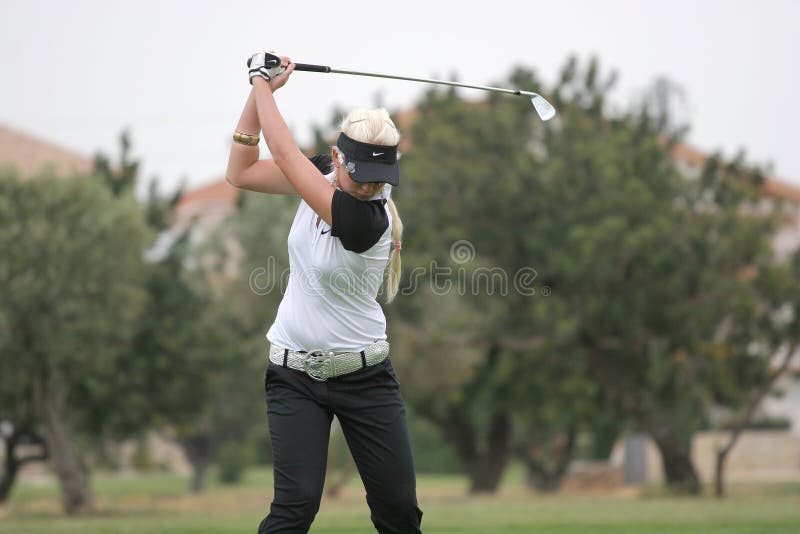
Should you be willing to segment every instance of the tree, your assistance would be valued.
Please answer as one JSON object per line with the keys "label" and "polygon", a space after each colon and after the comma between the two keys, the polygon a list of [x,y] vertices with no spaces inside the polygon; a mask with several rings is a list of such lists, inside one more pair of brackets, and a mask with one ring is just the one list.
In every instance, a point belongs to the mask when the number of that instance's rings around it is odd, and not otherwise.
{"label": "tree", "polygon": [[[507,459],[513,421],[509,414],[520,414],[519,406],[534,404],[530,374],[542,357],[559,380],[543,384],[538,392],[575,421],[587,420],[570,409],[592,397],[591,385],[580,383],[583,377],[599,385],[605,404],[651,435],[661,451],[667,482],[674,489],[697,494],[700,484],[691,457],[691,436],[705,424],[716,381],[708,345],[718,337],[733,313],[755,301],[753,282],[741,273],[770,261],[769,239],[775,227],[772,213],[757,210],[761,173],[711,158],[697,179],[682,175],[669,153],[685,129],[676,125],[661,89],[657,106],[643,105],[612,116],[605,101],[617,77],[603,74],[595,59],[583,66],[571,58],[551,94],[559,114],[549,125],[542,125],[524,102],[495,95],[481,103],[464,102],[455,91],[430,91],[424,98],[411,136],[413,147],[403,161],[404,181],[396,196],[415,255],[405,265],[451,267],[444,279],[474,281],[479,269],[503,272],[512,290],[502,296],[484,291],[432,296],[418,290],[390,310],[405,325],[399,338],[413,339],[405,353],[433,384],[410,397],[417,411],[438,423],[472,474],[474,492],[495,487]],[[534,73],[520,68],[511,75],[511,85],[541,91]],[[449,254],[460,240],[468,240],[470,262]],[[561,432],[569,445],[570,426],[565,416]],[[520,288],[520,273],[536,282]],[[449,385],[432,367],[447,370]],[[746,340],[729,338],[725,340],[742,348]],[[558,387],[575,382],[566,397]],[[557,356],[570,359],[559,371]]]}
{"label": "tree", "polygon": [[108,188],[114,196],[120,196],[134,194],[138,179],[139,161],[129,159],[132,145],[131,137],[129,131],[123,131],[119,137],[121,151],[119,163],[117,167],[112,166],[109,157],[101,153],[97,153],[94,158],[93,165],[93,172]]}
{"label": "tree", "polygon": [[[126,438],[154,428],[169,429],[174,432],[193,468],[190,490],[196,493],[203,491],[207,471],[217,451],[220,411],[214,406],[228,406],[229,402],[219,398],[221,391],[240,370],[236,358],[235,326],[219,313],[205,274],[197,266],[197,251],[190,241],[193,224],[179,231],[170,227],[174,221],[176,207],[182,194],[181,188],[169,197],[161,196],[154,179],[150,184],[146,201],[142,207],[146,222],[160,235],[148,252],[145,287],[148,297],[146,306],[139,318],[127,358],[122,363],[121,374],[127,378],[119,385],[119,394],[127,399],[128,410],[125,417],[117,418],[113,427],[104,430],[114,439]],[[128,133],[121,134],[121,151],[119,163],[112,168],[106,156],[96,155],[95,172],[116,196],[132,196],[138,182],[139,162],[130,158],[131,142]]]}
{"label": "tree", "polygon": [[[691,436],[704,425],[715,379],[708,346],[720,337],[734,310],[746,309],[753,297],[752,282],[741,273],[770,261],[769,239],[775,229],[772,214],[754,209],[759,200],[760,172],[733,172],[731,166],[711,157],[698,178],[682,176],[669,155],[676,138],[666,136],[663,127],[673,121],[651,116],[646,109],[635,110],[613,119],[604,114],[602,92],[596,87],[597,67],[591,63],[586,69],[566,68],[556,98],[561,124],[545,142],[548,159],[542,171],[539,192],[540,223],[531,229],[534,236],[557,231],[559,240],[540,252],[545,274],[555,280],[554,295],[567,301],[578,323],[575,347],[585,356],[592,376],[601,384],[608,398],[650,434],[661,451],[667,482],[675,490],[699,493],[699,481],[691,459]],[[748,340],[736,339],[741,348]]]}
{"label": "tree", "polygon": [[717,497],[723,497],[725,493],[724,473],[726,460],[746,427],[751,423],[762,401],[771,393],[776,382],[786,372],[800,345],[800,286],[797,282],[800,276],[800,250],[796,250],[787,260],[768,265],[759,265],[753,280],[754,297],[740,308],[727,324],[726,336],[711,347],[715,370],[714,401],[719,406],[727,407],[731,415],[729,423],[730,433],[727,442],[716,450],[714,470],[714,492]]}
{"label": "tree", "polygon": [[[419,118],[411,132],[412,148],[403,160],[403,185],[397,191],[398,204],[406,225],[406,241],[413,244],[413,252],[404,252],[406,269],[403,297],[389,310],[394,354],[416,387],[409,398],[416,412],[437,424],[447,442],[454,447],[469,474],[471,493],[495,491],[513,452],[531,460],[532,469],[540,466],[527,453],[540,448],[550,436],[527,434],[525,442],[514,444],[514,420],[530,425],[542,398],[550,402],[556,412],[566,412],[579,401],[571,395],[581,390],[555,392],[552,381],[542,380],[547,388],[537,391],[521,378],[547,358],[541,345],[555,346],[557,339],[538,335],[554,330],[525,319],[536,317],[561,332],[569,331],[569,319],[563,313],[551,322],[547,298],[536,297],[535,286],[522,287],[537,276],[524,247],[532,214],[526,200],[534,189],[536,161],[530,144],[542,135],[542,125],[528,109],[509,99],[493,98],[479,105],[461,100],[454,91],[430,91],[418,106]],[[569,361],[554,373],[566,372],[577,381],[587,381]],[[538,82],[530,75],[519,86],[540,91]],[[415,200],[404,204],[403,198]]]}
{"label": "tree", "polygon": [[[45,460],[49,458],[46,442],[42,436],[30,403],[29,383],[24,375],[24,370],[14,365],[10,358],[4,357],[0,362],[0,438],[3,442],[5,463],[0,484],[0,504],[8,499],[20,468],[26,463]],[[21,449],[25,445],[38,447],[37,451],[23,456]],[[7,329],[5,325],[0,327],[0,331]],[[0,321],[4,318],[0,310]]]}
{"label": "tree", "polygon": [[113,198],[103,185],[88,177],[74,177],[66,181],[43,175],[24,182],[12,173],[4,172],[0,176],[0,246],[5,252],[0,259],[0,350],[3,354],[1,375],[15,380],[3,380],[4,398],[9,392],[25,406],[8,412],[4,403],[2,418],[13,418],[23,412],[28,416],[11,423],[21,429],[35,423],[52,458],[61,486],[61,499],[66,513],[77,513],[93,507],[87,467],[80,450],[79,435],[108,421],[117,415],[103,403],[114,399],[118,368],[146,295],[141,290],[143,270],[142,254],[148,234],[139,206],[130,198]]}
{"label": "tree", "polygon": [[186,429],[192,440],[205,447],[210,459],[218,449],[225,451],[224,459],[234,480],[245,464],[229,461],[235,457],[248,459],[254,457],[253,447],[269,445],[265,439],[263,382],[251,380],[266,373],[267,342],[264,336],[270,320],[275,314],[288,278],[288,253],[286,247],[286,237],[299,197],[245,194],[238,204],[237,216],[226,219],[206,242],[191,252],[197,266],[193,278],[195,287],[202,285],[213,305],[209,312],[211,319],[209,329],[215,329],[221,337],[216,346],[216,356],[225,363],[215,377],[206,396],[201,399],[202,417]]}
{"label": "tree", "polygon": [[[610,412],[601,397],[601,392],[595,383],[586,377],[585,362],[579,358],[572,358],[558,346],[544,344],[523,360],[508,383],[512,396],[518,403],[514,410],[518,436],[514,444],[514,452],[526,468],[528,487],[541,492],[553,492],[558,490],[571,462],[577,454],[577,441],[580,433],[596,438],[606,429],[592,422]],[[608,458],[608,451],[603,451],[602,459]],[[613,410],[611,416],[617,415]]]}
{"label": "tree", "polygon": [[140,315],[129,351],[130,356],[122,364],[120,370],[127,378],[121,388],[131,407],[128,420],[119,420],[114,434],[120,437],[130,434],[130,429],[169,428],[174,430],[194,470],[191,488],[195,493],[202,490],[206,471],[212,460],[214,450],[203,429],[208,427],[209,399],[223,374],[230,372],[232,363],[228,357],[230,336],[227,324],[216,316],[211,295],[189,279],[193,273],[186,268],[189,251],[188,237],[185,233],[159,261],[148,264],[145,288],[149,297],[144,312]]}

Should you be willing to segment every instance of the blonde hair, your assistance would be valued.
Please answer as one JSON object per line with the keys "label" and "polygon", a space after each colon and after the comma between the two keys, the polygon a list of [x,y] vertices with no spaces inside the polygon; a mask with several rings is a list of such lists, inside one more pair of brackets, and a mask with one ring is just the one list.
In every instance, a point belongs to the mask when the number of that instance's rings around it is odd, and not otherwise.
{"label": "blonde hair", "polygon": [[[400,135],[388,112],[384,108],[374,109],[359,108],[354,110],[343,119],[340,130],[352,139],[365,143],[390,146],[397,145],[400,139]],[[388,266],[387,285],[387,304],[392,302],[398,291],[402,266],[400,254],[400,250],[396,248],[396,244],[401,242],[403,225],[394,202],[391,197],[387,200],[392,219],[392,244]]]}

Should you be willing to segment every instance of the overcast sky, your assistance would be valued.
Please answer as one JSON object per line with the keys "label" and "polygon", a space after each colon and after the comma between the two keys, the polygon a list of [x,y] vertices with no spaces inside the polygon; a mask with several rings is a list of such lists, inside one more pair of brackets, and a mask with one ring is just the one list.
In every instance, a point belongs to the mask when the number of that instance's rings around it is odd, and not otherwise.
{"label": "overcast sky", "polygon": [[[606,70],[616,69],[620,77],[614,100],[622,106],[658,76],[665,76],[685,88],[692,129],[688,140],[703,151],[720,149],[729,156],[743,146],[753,162],[772,165],[776,176],[800,185],[800,149],[797,132],[800,119],[800,75],[798,71],[800,1],[563,1],[349,2],[345,0],[281,2],[239,0],[232,2],[122,0],[2,1],[0,5],[0,52],[1,56],[0,121],[91,156],[97,149],[117,155],[117,134],[126,126],[132,130],[135,156],[143,161],[144,178],[157,176],[167,191],[185,178],[192,187],[220,178],[224,174],[231,136],[250,88],[243,62],[254,51],[273,49],[298,61],[348,69],[445,78],[455,72],[461,81],[482,84],[505,78],[515,64],[533,67],[547,83],[552,81],[570,53],[585,58],[597,54]],[[333,107],[349,108],[374,104],[377,94],[391,111],[410,107],[426,86],[407,82],[298,72],[278,94],[279,106],[299,142],[308,141],[311,122],[328,122]]]}

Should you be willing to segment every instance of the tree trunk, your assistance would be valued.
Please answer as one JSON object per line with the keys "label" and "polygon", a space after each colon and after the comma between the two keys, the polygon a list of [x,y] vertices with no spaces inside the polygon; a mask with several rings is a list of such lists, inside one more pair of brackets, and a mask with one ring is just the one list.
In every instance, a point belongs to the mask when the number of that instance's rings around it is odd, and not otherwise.
{"label": "tree trunk", "polygon": [[452,410],[449,417],[443,418],[423,410],[419,412],[440,428],[444,441],[452,446],[465,469],[469,478],[469,494],[496,493],[510,456],[511,421],[509,415],[503,411],[496,411],[491,415],[487,444],[483,453],[479,449],[477,432],[466,412],[461,408]]}
{"label": "tree trunk", "polygon": [[657,433],[650,432],[661,453],[665,476],[668,486],[674,491],[694,495],[700,494],[701,490],[699,479],[691,458],[691,449],[690,445],[680,443],[680,441],[663,429]]}
{"label": "tree trunk", "polygon": [[463,396],[457,401],[446,402],[442,408],[436,407],[439,401],[433,397],[426,400],[419,400],[416,405],[419,414],[428,419],[439,428],[444,441],[451,445],[465,468],[470,480],[469,493],[495,493],[509,460],[512,423],[507,410],[499,407],[493,408],[489,422],[486,446],[481,447],[479,431],[475,427],[475,412],[486,387],[487,377],[491,375],[500,354],[499,343],[491,343],[487,352],[487,358],[483,365],[463,387]]}
{"label": "tree trunk", "polygon": [[728,455],[736,444],[743,431],[753,418],[758,407],[777,381],[787,369],[800,343],[795,340],[784,354],[783,361],[751,395],[742,414],[734,424],[727,444],[716,451],[715,466],[715,496],[719,498],[724,497],[725,490],[724,485],[724,466]]}
{"label": "tree trunk", "polygon": [[492,494],[497,491],[502,476],[508,463],[511,432],[511,425],[510,418],[507,413],[498,411],[492,414],[487,442],[487,451],[482,454],[476,454],[468,461],[470,482],[470,494],[488,493]]}
{"label": "tree trunk", "polygon": [[543,493],[550,493],[558,491],[574,454],[576,435],[576,429],[572,426],[567,432],[563,443],[560,447],[555,460],[556,464],[554,468],[548,469],[539,454],[537,444],[530,444],[517,450],[517,455],[524,463],[527,469],[526,481],[530,488]]}
{"label": "tree trunk", "polygon": [[492,459],[485,457],[477,458],[472,465],[469,474],[470,482],[469,493],[473,495],[484,493],[489,494],[494,494],[497,490],[507,462],[505,458],[501,459]]}
{"label": "tree trunk", "polygon": [[192,462],[192,477],[190,485],[190,491],[194,494],[198,494],[203,493],[205,486],[205,482],[208,469],[210,463],[198,462]]}
{"label": "tree trunk", "polygon": [[332,424],[324,490],[326,497],[335,498],[339,496],[342,490],[357,471],[356,466],[349,451],[346,447],[346,442],[343,437],[340,424],[337,420]]}
{"label": "tree trunk", "polygon": [[715,461],[715,497],[724,497],[724,464],[728,453],[730,449],[717,450]]}
{"label": "tree trunk", "polygon": [[653,439],[660,450],[667,484],[671,489],[680,493],[700,494],[700,483],[691,459],[691,436],[679,436],[671,423],[647,391],[628,382],[619,374],[613,372],[614,367],[610,365],[599,351],[593,350],[589,352],[588,364],[594,376],[604,389],[605,393],[612,402],[616,402],[622,411],[634,417]]}
{"label": "tree trunk", "polygon": [[20,463],[16,457],[16,451],[19,435],[16,428],[9,437],[3,439],[5,451],[5,467],[2,479],[0,479],[0,503],[4,503],[9,496],[10,490],[14,483]]}
{"label": "tree trunk", "polygon": [[34,377],[33,382],[34,407],[43,426],[44,439],[50,454],[60,485],[62,508],[68,516],[91,511],[93,507],[93,496],[91,490],[88,469],[78,450],[73,431],[68,421],[65,403],[66,393],[61,385],[46,388],[41,377]]}
{"label": "tree trunk", "polygon": [[[48,459],[47,447],[43,440],[35,433],[25,429],[15,426],[10,436],[3,439],[5,446],[5,467],[2,478],[0,478],[0,503],[4,503],[8,499],[19,469],[23,464],[34,461],[42,461]],[[17,447],[23,444],[34,444],[39,445],[42,449],[40,453],[18,458],[17,451]]]}
{"label": "tree trunk", "polygon": [[351,460],[347,460],[344,465],[337,469],[335,473],[334,473],[332,468],[326,476],[325,491],[325,496],[332,498],[336,498],[340,495],[341,491],[356,473],[356,468],[355,463]]}
{"label": "tree trunk", "polygon": [[212,438],[210,434],[205,432],[201,432],[185,437],[180,440],[188,459],[192,466],[192,479],[190,483],[190,489],[192,493],[197,494],[204,492],[206,475],[211,462],[212,450]]}
{"label": "tree trunk", "polygon": [[14,448],[6,446],[6,465],[1,479],[0,480],[0,503],[5,503],[7,500],[11,489],[15,481],[19,464],[14,460],[9,461],[9,455],[14,455]]}
{"label": "tree trunk", "polygon": [[531,468],[529,464],[526,476],[526,482],[529,488],[531,488],[541,493],[555,493],[560,489],[562,478],[555,475],[554,473],[544,469],[539,470]]}

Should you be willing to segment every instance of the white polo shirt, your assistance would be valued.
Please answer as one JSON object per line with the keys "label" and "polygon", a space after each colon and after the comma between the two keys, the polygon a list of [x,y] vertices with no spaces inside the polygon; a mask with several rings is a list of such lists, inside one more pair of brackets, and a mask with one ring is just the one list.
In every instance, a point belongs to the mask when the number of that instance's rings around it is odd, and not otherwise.
{"label": "white polo shirt", "polygon": [[[288,235],[290,272],[288,285],[279,307],[276,318],[265,337],[273,344],[293,350],[361,351],[376,341],[386,339],[386,320],[377,298],[393,245],[391,237],[392,219],[386,200],[379,194],[368,201],[361,201],[337,188],[332,201],[332,227],[320,219],[317,226],[317,215],[302,198]],[[316,156],[311,159],[331,183],[334,177],[330,156]],[[383,196],[388,199],[391,187],[387,185]]]}

